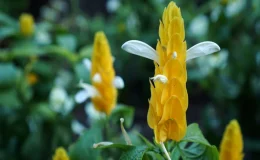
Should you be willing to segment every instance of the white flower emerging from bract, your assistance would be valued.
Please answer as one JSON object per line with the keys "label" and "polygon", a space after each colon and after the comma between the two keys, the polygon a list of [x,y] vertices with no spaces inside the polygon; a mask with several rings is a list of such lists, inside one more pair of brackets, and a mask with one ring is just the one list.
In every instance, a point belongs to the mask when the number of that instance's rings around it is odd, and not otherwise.
{"label": "white flower emerging from bract", "polygon": [[83,90],[80,90],[80,91],[76,93],[75,97],[74,97],[76,102],[78,103],[82,103],[88,99],[89,98],[96,97],[94,96],[99,96],[99,93],[95,87],[89,84],[85,83],[84,84],[81,80],[79,83],[79,87],[83,88]]}
{"label": "white flower emerging from bract", "polygon": [[118,89],[120,89],[124,88],[124,83],[123,79],[119,76],[116,76],[113,82],[113,85]]}
{"label": "white flower emerging from bract", "polygon": [[94,81],[92,82],[101,83],[102,79],[101,80],[101,75],[98,73],[96,73],[93,77],[92,79]]}
{"label": "white flower emerging from bract", "polygon": [[154,81],[159,81],[165,84],[166,82],[167,84],[168,80],[166,76],[162,75],[157,75],[151,78],[150,79]]}
{"label": "white flower emerging from bract", "polygon": [[[159,57],[157,53],[152,47],[145,43],[137,40],[131,40],[126,42],[122,45],[122,49],[130,53],[144,57],[152,60],[158,63],[159,65]],[[206,55],[211,54],[220,50],[220,48],[216,43],[209,41],[204,41],[206,42],[202,42],[195,45],[189,49],[187,51],[186,61],[202,56]]]}

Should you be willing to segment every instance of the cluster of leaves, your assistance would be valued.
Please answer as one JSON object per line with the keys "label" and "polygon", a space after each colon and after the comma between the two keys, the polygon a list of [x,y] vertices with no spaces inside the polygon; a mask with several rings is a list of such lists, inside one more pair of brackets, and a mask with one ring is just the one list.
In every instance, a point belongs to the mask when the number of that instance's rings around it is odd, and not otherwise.
{"label": "cluster of leaves", "polygon": [[[206,159],[217,160],[219,159],[217,147],[210,145],[208,141],[204,137],[197,124],[189,124],[186,136],[179,142],[175,142],[171,141],[167,142],[166,147],[169,152],[171,159],[176,160],[181,158],[186,160],[201,159]],[[118,158],[121,160],[129,159],[130,160],[136,159],[153,160],[163,160],[166,158],[162,149],[160,145],[155,143],[155,144],[152,143],[144,137],[138,133],[138,135],[144,143],[141,145],[135,145],[119,144],[115,143],[107,145],[100,145],[96,148],[106,150],[116,148],[117,150],[121,150],[121,156]],[[86,137],[89,135],[82,135]],[[81,157],[83,159],[87,157]]]}

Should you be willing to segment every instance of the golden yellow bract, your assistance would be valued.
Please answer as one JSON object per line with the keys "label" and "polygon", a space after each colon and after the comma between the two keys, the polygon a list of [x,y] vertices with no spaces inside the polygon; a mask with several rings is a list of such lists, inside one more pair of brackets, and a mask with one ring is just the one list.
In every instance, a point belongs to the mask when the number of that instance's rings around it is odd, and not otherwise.
{"label": "golden yellow bract", "polygon": [[55,150],[55,154],[53,155],[52,160],[69,160],[70,159],[68,155],[67,154],[66,150],[62,147],[60,147]]}
{"label": "golden yellow bract", "polygon": [[232,120],[227,126],[224,133],[221,143],[220,148],[220,160],[242,160],[244,155],[243,154],[243,142],[242,135],[239,124],[238,124],[237,120]]}
{"label": "golden yellow bract", "polygon": [[[92,83],[94,87],[98,90],[99,94],[91,99],[96,109],[109,115],[114,107],[115,107],[117,96],[117,91],[114,85],[113,86],[113,81],[115,77],[115,72],[113,66],[113,59],[107,39],[104,33],[102,32],[97,32],[95,36],[93,53],[92,58],[92,68],[91,73]],[[96,75],[100,76],[101,82],[97,82],[93,80]]]}
{"label": "golden yellow bract", "polygon": [[21,34],[25,36],[29,36],[33,34],[34,30],[34,20],[32,15],[24,13],[24,14],[21,15],[19,19],[20,23],[20,32],[23,33]]}
{"label": "golden yellow bract", "polygon": [[150,84],[151,92],[151,97],[149,101],[149,107],[147,119],[148,119],[148,124],[153,130],[154,128],[155,139],[157,143],[163,142],[169,139],[177,141],[181,140],[185,135],[187,126],[186,119],[186,112],[188,105],[188,96],[186,88],[187,75],[186,66],[186,47],[185,36],[184,23],[181,14],[180,10],[174,2],[170,2],[163,14],[162,21],[160,21],[159,31],[159,35],[160,39],[157,44],[156,51],[159,56],[159,64],[155,63],[155,75],[162,75],[166,76],[168,80],[166,84],[159,81],[155,81]]}

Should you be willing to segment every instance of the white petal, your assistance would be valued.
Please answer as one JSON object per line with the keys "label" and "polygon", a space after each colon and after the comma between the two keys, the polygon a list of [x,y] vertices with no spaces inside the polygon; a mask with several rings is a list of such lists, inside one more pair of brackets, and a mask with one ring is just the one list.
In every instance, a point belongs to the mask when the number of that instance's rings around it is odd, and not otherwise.
{"label": "white petal", "polygon": [[83,63],[84,65],[87,69],[88,70],[90,71],[91,69],[91,65],[92,65],[90,60],[86,58],[84,60],[83,58]]}
{"label": "white petal", "polygon": [[157,76],[150,78],[154,81],[159,81],[163,83],[167,83],[168,79],[166,76],[162,75],[155,75]]}
{"label": "white petal", "polygon": [[159,58],[156,52],[152,47],[145,43],[137,40],[131,40],[126,42],[122,45],[122,49],[130,53],[143,57],[150,59],[157,62],[158,64],[159,62]]}
{"label": "white petal", "polygon": [[87,91],[83,89],[83,90],[80,91],[76,93],[75,97],[75,101],[78,103],[82,103],[88,99],[90,97]]}
{"label": "white petal", "polygon": [[76,134],[81,135],[85,129],[86,129],[84,125],[82,125],[79,121],[75,120],[73,120],[71,125],[72,131]]}
{"label": "white petal", "polygon": [[99,93],[96,89],[96,88],[89,84],[85,83],[82,82],[82,80],[79,84],[79,88],[80,87],[86,90],[88,95],[90,96],[88,97],[92,97],[99,96]]}
{"label": "white petal", "polygon": [[101,75],[98,73],[97,73],[93,76],[92,81],[93,81],[97,83],[101,83],[102,79],[101,81]]}
{"label": "white petal", "polygon": [[206,41],[195,45],[189,49],[187,50],[187,54],[186,61],[190,60],[191,59],[206,55],[216,52],[220,50],[220,47],[215,43],[210,41]]}
{"label": "white petal", "polygon": [[95,143],[93,144],[93,148],[96,148],[104,146],[108,146],[113,144],[113,142],[98,142],[100,143]]}
{"label": "white petal", "polygon": [[116,76],[113,82],[113,84],[116,88],[120,89],[124,88],[124,83],[123,79],[119,76]]}

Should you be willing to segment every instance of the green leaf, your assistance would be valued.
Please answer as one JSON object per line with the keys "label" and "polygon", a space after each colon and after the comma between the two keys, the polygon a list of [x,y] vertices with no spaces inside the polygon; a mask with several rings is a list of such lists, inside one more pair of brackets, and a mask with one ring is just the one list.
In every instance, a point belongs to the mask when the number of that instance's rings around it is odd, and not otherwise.
{"label": "green leaf", "polygon": [[177,147],[175,147],[170,154],[171,159],[174,160],[178,160],[179,159],[181,155],[180,154],[179,148]]}
{"label": "green leaf", "polygon": [[194,123],[192,124],[190,124],[187,129],[187,131],[185,137],[180,141],[193,142],[194,142],[202,144],[209,146],[210,146],[209,142],[205,139],[198,125],[199,124]]}
{"label": "green leaf", "polygon": [[77,42],[76,37],[74,35],[66,34],[65,35],[61,35],[57,36],[57,41],[58,45],[69,50],[70,51],[74,51],[76,50]]}
{"label": "green leaf", "polygon": [[148,139],[138,132],[135,133],[141,138],[141,140],[149,147],[156,147],[152,144],[154,143],[151,143]]}
{"label": "green leaf", "polygon": [[120,149],[126,151],[134,147],[134,146],[129,145],[125,144],[116,144],[114,143],[110,145],[101,145],[95,148],[100,149],[115,148]]}
{"label": "green leaf", "polygon": [[5,27],[1,27],[0,30],[0,40],[2,40],[17,33],[17,29],[16,31],[15,28]]}
{"label": "green leaf", "polygon": [[146,146],[136,146],[138,147],[134,147],[129,150],[125,152],[121,155],[120,160],[142,160],[143,157],[145,153],[148,149]]}
{"label": "green leaf", "polygon": [[10,88],[12,89],[1,89],[0,94],[0,105],[4,106],[13,107],[19,107],[20,104],[21,106],[21,102],[18,96],[17,92],[15,88]]}
{"label": "green leaf", "polygon": [[143,159],[144,160],[165,160],[165,158],[160,154],[153,151],[148,151],[144,154]]}
{"label": "green leaf", "polygon": [[205,160],[218,160],[219,158],[219,154],[217,148],[214,146],[209,146],[202,144],[196,143],[192,143],[190,146],[178,147],[180,153],[182,158],[186,160]]}
{"label": "green leaf", "polygon": [[91,58],[92,56],[93,49],[93,45],[86,45],[88,46],[84,46],[84,47],[80,49],[79,54],[80,57],[83,58]]}
{"label": "green leaf", "polygon": [[0,88],[4,88],[13,87],[13,86],[16,82],[19,77],[20,77],[20,73],[19,71],[13,64],[9,63],[0,63]]}
{"label": "green leaf", "polygon": [[102,141],[102,139],[101,128],[90,128],[89,130],[85,131],[75,143],[69,147],[69,152],[70,158],[71,160],[75,160],[98,159],[99,156],[100,158],[100,150],[94,149],[92,144]]}
{"label": "green leaf", "polygon": [[124,118],[124,123],[127,128],[128,128],[132,125],[134,114],[134,109],[133,107],[122,104],[118,104],[112,112],[109,118],[110,119],[112,123],[119,125],[120,124],[119,121],[120,123],[120,118]]}

